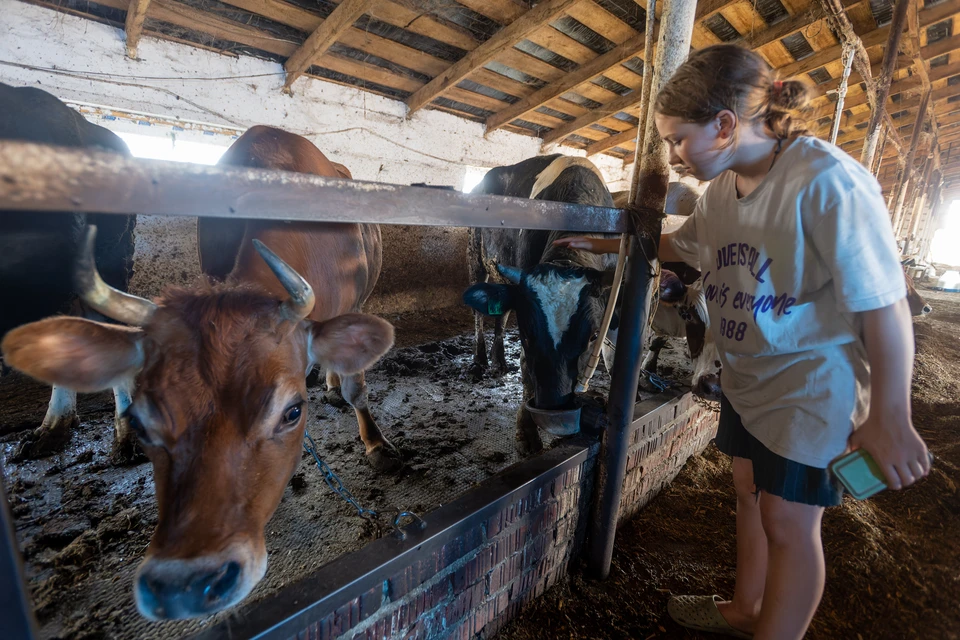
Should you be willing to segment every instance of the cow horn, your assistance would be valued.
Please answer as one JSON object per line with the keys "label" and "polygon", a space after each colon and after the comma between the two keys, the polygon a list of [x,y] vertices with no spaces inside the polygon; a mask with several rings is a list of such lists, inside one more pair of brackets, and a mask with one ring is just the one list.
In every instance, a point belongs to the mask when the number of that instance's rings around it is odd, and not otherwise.
{"label": "cow horn", "polygon": [[97,269],[95,257],[95,244],[97,229],[95,225],[87,225],[80,243],[74,270],[74,284],[78,294],[88,305],[98,312],[112,319],[134,326],[142,326],[147,323],[158,307],[151,301],[117,290],[103,281]]}
{"label": "cow horn", "polygon": [[516,267],[498,264],[497,269],[500,274],[509,281],[514,284],[520,284],[522,276],[522,270]]}
{"label": "cow horn", "polygon": [[312,312],[315,302],[315,297],[311,287],[300,274],[295,271],[259,240],[254,239],[253,243],[256,249],[291,297],[281,306],[281,314],[287,321],[298,322],[305,318]]}

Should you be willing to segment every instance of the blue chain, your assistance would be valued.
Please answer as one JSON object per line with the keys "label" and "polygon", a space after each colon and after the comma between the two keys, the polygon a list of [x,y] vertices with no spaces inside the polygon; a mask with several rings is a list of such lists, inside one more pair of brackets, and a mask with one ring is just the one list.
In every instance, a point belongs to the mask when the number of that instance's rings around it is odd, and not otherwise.
{"label": "blue chain", "polygon": [[663,392],[674,384],[673,382],[661,377],[655,373],[641,369],[641,373],[647,376],[649,381],[659,392]]}
{"label": "blue chain", "polygon": [[426,525],[425,521],[412,511],[389,510],[396,513],[392,521],[385,527],[381,522],[382,514],[374,510],[361,506],[341,480],[319,456],[315,442],[305,429],[303,446],[304,450],[311,454],[317,466],[323,475],[325,481],[329,488],[357,510],[357,515],[373,523],[380,533],[385,528],[395,532],[403,539],[405,535],[401,528],[403,519],[409,518],[417,522],[420,529]]}

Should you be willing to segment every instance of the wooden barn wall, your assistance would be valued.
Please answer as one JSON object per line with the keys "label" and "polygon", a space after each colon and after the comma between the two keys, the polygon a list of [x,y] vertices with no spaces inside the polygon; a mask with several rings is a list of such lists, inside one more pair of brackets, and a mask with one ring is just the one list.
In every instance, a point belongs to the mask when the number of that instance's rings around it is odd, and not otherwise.
{"label": "wooden barn wall", "polygon": [[[404,103],[310,77],[299,80],[292,96],[282,94],[283,74],[280,64],[250,57],[233,57],[147,36],[140,43],[140,61],[124,57],[123,33],[120,29],[13,0],[0,0],[4,36],[0,37],[0,83],[38,86],[69,102],[93,105],[241,131],[254,124],[270,124],[307,136],[332,160],[345,164],[357,179],[401,184],[424,183],[462,188],[466,168],[510,164],[541,153],[539,139],[499,130],[484,137],[483,125],[435,110],[422,110],[406,120]],[[464,228],[384,227],[385,271],[367,310],[384,314],[457,305],[466,283],[466,234]],[[142,216],[139,222],[133,291],[141,295],[156,295],[164,284],[186,284],[199,275],[193,221]],[[597,156],[596,161],[613,190],[623,189],[629,178],[618,159]],[[137,134],[151,129],[163,136],[165,127],[138,127]],[[568,148],[559,148],[560,153],[583,154]],[[118,123],[99,122],[115,129]],[[230,144],[228,135],[219,143]]]}

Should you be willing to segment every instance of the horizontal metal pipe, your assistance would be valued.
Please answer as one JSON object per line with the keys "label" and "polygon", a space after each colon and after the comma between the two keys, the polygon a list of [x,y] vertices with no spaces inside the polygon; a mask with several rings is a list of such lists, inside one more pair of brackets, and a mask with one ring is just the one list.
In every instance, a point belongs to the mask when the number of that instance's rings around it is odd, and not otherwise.
{"label": "horizontal metal pipe", "polygon": [[619,209],[486,195],[471,195],[449,190],[327,178],[297,173],[230,167],[216,167],[130,158],[121,155],[15,142],[0,142],[0,216],[4,210],[61,211],[314,221],[443,226],[496,227],[624,233],[629,229],[628,216]]}

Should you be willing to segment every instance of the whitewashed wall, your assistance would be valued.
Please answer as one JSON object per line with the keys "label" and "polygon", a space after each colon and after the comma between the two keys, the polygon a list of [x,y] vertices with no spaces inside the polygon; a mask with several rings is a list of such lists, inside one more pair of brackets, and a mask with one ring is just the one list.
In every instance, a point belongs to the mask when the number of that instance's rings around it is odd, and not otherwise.
{"label": "whitewashed wall", "polygon": [[[0,0],[0,83],[37,86],[72,104],[118,110],[127,117],[105,120],[87,112],[87,116],[110,129],[166,136],[175,130],[161,121],[178,122],[187,130],[173,132],[179,138],[229,146],[231,135],[255,124],[271,124],[308,137],[332,160],[346,165],[357,179],[404,184],[419,182],[461,188],[468,167],[489,167],[517,162],[540,153],[540,140],[499,130],[484,137],[483,125],[437,111],[420,110],[407,120],[404,103],[309,77],[295,83],[293,96],[281,94],[283,77],[281,65],[248,57],[232,57],[145,36],[139,46],[140,61],[125,58],[122,31],[105,25],[12,0]],[[432,308],[456,304],[465,282],[465,233],[463,229],[385,227],[385,276],[370,309],[381,312]],[[133,290],[142,295],[156,295],[164,283],[187,283],[198,275],[193,221],[143,217],[139,220]],[[629,181],[620,161],[604,156],[593,157],[614,191],[627,188]],[[417,287],[416,268],[430,264],[430,287]],[[146,127],[129,119],[129,114],[145,114]],[[190,131],[192,124],[209,132]],[[572,149],[556,148],[560,152],[576,154]]]}

